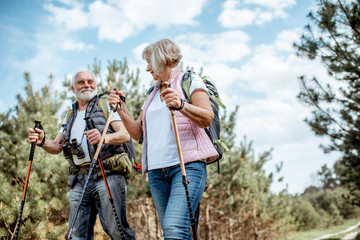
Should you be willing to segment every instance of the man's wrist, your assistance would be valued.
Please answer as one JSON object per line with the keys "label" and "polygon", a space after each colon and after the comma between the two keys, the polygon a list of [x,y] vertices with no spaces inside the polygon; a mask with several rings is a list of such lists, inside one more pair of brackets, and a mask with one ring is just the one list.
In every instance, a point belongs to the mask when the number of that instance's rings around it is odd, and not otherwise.
{"label": "man's wrist", "polygon": [[40,147],[43,147],[45,143],[45,134],[44,137],[42,141],[39,145],[36,146]]}

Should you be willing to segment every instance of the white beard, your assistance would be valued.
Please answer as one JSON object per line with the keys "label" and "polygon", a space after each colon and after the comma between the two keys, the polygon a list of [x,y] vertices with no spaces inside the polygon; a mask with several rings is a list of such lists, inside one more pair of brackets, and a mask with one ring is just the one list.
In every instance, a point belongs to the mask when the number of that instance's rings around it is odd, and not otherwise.
{"label": "white beard", "polygon": [[95,89],[88,88],[84,88],[79,91],[77,91],[75,92],[78,99],[85,101],[90,101],[96,94],[97,96],[97,88]]}

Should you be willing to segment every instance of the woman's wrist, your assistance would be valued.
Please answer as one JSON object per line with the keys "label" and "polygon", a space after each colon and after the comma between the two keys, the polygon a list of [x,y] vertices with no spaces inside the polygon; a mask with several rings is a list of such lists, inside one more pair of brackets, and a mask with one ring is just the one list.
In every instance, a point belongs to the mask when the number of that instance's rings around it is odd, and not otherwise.
{"label": "woman's wrist", "polygon": [[182,99],[180,99],[181,102],[179,107],[178,108],[172,107],[170,107],[171,110],[175,110],[179,111],[182,110],[185,104],[185,101]]}

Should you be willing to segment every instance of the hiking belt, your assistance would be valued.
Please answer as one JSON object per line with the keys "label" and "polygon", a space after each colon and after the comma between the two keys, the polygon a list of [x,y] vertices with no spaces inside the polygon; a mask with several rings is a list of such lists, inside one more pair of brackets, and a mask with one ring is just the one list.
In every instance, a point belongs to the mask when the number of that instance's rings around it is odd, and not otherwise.
{"label": "hiking belt", "polygon": [[[90,167],[90,163],[85,163],[79,166],[69,166],[69,174],[72,175],[81,175],[88,174]],[[93,169],[93,173],[95,173],[100,172],[100,168],[97,166]]]}
{"label": "hiking belt", "polygon": [[[90,169],[90,163],[85,163],[79,166],[69,166],[69,174],[72,175],[81,175],[88,174]],[[108,167],[104,167],[104,169],[110,171],[105,173],[108,175],[115,174],[119,174],[119,173],[111,171],[109,168],[111,168],[111,166],[106,166]],[[93,170],[93,173],[97,173],[101,171],[99,166],[95,166]]]}

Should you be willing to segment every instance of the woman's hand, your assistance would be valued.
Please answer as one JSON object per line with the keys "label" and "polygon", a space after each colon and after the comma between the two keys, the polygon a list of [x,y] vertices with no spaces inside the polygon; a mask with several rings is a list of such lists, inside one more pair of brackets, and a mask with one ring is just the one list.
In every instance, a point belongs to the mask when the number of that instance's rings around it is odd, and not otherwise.
{"label": "woman's hand", "polygon": [[[120,100],[120,96],[124,97],[124,95],[121,91],[117,90],[113,90],[110,92],[109,99],[109,106],[111,106],[115,104],[119,103],[120,107],[120,109],[122,108],[122,104],[125,104]],[[119,106],[117,110],[117,111],[119,110]]]}
{"label": "woman's hand", "polygon": [[181,105],[181,99],[179,95],[176,90],[175,90],[171,88],[166,88],[161,92],[160,97],[165,100],[166,105],[169,109],[171,107],[175,108],[179,108]]}
{"label": "woman's hand", "polygon": [[181,106],[182,102],[179,95],[175,89],[167,88],[162,91],[160,95],[166,102],[166,106],[170,108],[170,107],[177,108],[177,109],[181,107],[181,113],[191,121],[197,126],[201,128],[209,127],[214,117],[214,114],[210,102],[208,94],[205,90],[196,89],[191,96],[192,103],[190,104],[184,102],[184,106]]}

